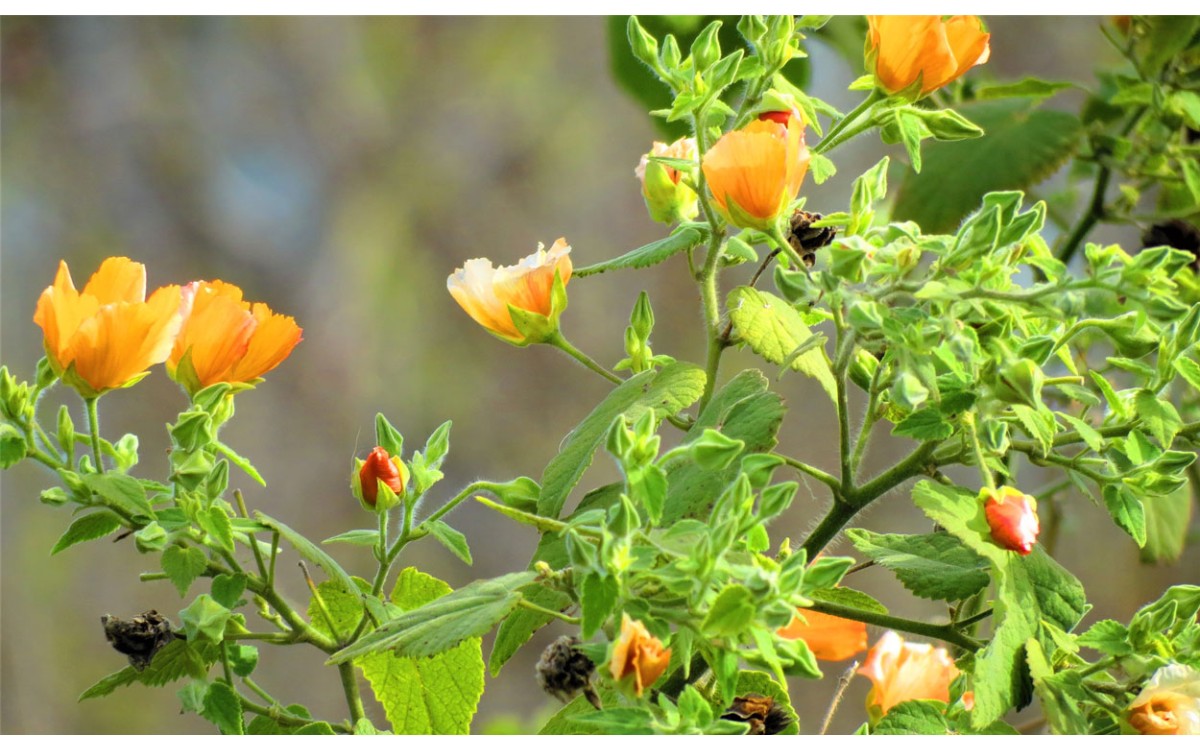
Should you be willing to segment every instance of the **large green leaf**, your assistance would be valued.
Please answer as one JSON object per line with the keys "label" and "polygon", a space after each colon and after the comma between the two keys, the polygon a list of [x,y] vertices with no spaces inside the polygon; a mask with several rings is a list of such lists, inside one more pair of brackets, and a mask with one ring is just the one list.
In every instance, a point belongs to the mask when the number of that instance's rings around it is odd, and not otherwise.
{"label": "large green leaf", "polygon": [[987,560],[974,552],[952,535],[943,533],[921,535],[879,534],[863,529],[850,529],[847,534],[857,549],[872,560],[895,573],[903,585],[919,597],[931,599],[952,601],[966,599],[985,587],[989,581]]}
{"label": "large green leaf", "polygon": [[688,226],[678,230],[667,237],[640,247],[615,258],[574,270],[574,275],[582,277],[619,269],[648,267],[663,262],[678,253],[683,252],[699,245],[707,240],[707,233],[698,227]]}
{"label": "large green leaf", "polygon": [[921,173],[907,172],[899,190],[893,213],[894,219],[916,221],[927,234],[952,232],[961,219],[977,208],[986,193],[998,190],[1026,189],[1046,179],[1069,159],[1078,144],[1082,130],[1078,118],[1066,112],[1039,108],[1035,100],[1005,99],[964,104],[957,109],[960,113],[985,131],[985,137],[962,141],[929,143],[923,150],[923,167]]}
{"label": "large green leaf", "polygon": [[191,644],[181,639],[176,639],[167,644],[155,654],[150,665],[140,671],[128,666],[102,679],[79,695],[79,701],[109,695],[118,687],[138,683],[150,686],[160,686],[187,677],[201,678],[218,658],[220,646],[210,643]]}
{"label": "large green leaf", "polygon": [[729,315],[741,340],[764,359],[775,364],[783,364],[790,359],[790,367],[818,380],[831,399],[836,400],[836,383],[823,347],[819,345],[793,358],[793,353],[813,335],[800,314],[786,301],[771,294],[743,285],[731,291],[727,301]]}
{"label": "large green leaf", "polygon": [[636,375],[615,388],[566,438],[559,453],[547,466],[543,474],[537,515],[557,518],[568,495],[592,461],[593,455],[604,439],[613,421],[621,414],[627,414],[634,420],[647,409],[653,409],[660,418],[673,414],[699,400],[704,388],[705,374],[701,368],[686,362],[675,362],[657,372],[649,371]]}
{"label": "large green leaf", "polygon": [[892,707],[872,731],[873,735],[947,735],[949,727],[944,714],[946,704],[941,701],[920,699],[905,701]]}
{"label": "large green leaf", "polygon": [[398,655],[416,657],[432,656],[449,650],[469,638],[483,635],[517,606],[521,598],[520,587],[532,581],[537,575],[532,572],[519,572],[485,580],[476,581],[454,592],[383,623],[377,630],[331,656],[330,663],[341,663],[369,653],[393,651]]}
{"label": "large green leaf", "polygon": [[[407,657],[388,652],[367,654],[354,660],[369,682],[395,733],[403,734],[467,734],[484,688],[484,668],[480,638],[473,636],[448,650],[427,658]],[[450,585],[410,567],[401,571],[390,598],[403,611],[412,611],[451,593]],[[323,582],[318,589],[337,630],[345,633],[352,632],[363,615],[362,597],[344,591],[333,582]],[[324,618],[314,603],[310,603],[309,616],[315,626],[328,633]],[[369,583],[355,579],[359,591],[370,591]]]}

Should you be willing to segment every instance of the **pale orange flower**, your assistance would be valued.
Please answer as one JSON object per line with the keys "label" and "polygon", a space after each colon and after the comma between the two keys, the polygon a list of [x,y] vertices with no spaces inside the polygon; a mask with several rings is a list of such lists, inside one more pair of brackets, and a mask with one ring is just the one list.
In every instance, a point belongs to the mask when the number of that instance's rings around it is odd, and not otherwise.
{"label": "pale orange flower", "polygon": [[958,78],[973,66],[985,63],[990,55],[989,35],[983,28],[982,21],[976,16],[952,16],[943,20],[943,16],[868,16],[868,35],[866,47],[866,66],[875,76],[877,85],[891,95],[906,89],[921,79],[920,95],[925,95]]}
{"label": "pale orange flower", "polygon": [[871,649],[864,663],[857,673],[868,677],[874,685],[867,698],[868,710],[880,716],[887,713],[893,706],[905,701],[919,699],[930,699],[949,702],[949,686],[959,672],[945,648],[934,648],[931,644],[907,642],[893,631],[887,631]]}
{"label": "pale orange flower", "polygon": [[186,301],[178,286],[164,286],[145,299],[146,271],[144,265],[123,257],[112,257],[105,260],[80,292],[76,290],[66,263],[60,262],[54,283],[43,291],[37,303],[34,321],[43,329],[45,350],[54,371],[86,398],[92,398],[112,389],[131,385],[141,379],[149,368],[167,358],[186,311]]}
{"label": "pale orange flower", "polygon": [[651,635],[643,624],[624,613],[620,635],[614,645],[609,667],[613,679],[619,681],[631,674],[634,675],[636,695],[641,696],[645,689],[657,681],[670,663],[671,649],[664,649],[661,641]]}
{"label": "pale orange flower", "polygon": [[681,181],[683,175],[679,170],[659,162],[652,162],[650,157],[667,157],[695,162],[696,143],[694,138],[681,138],[669,145],[663,142],[654,142],[650,152],[643,155],[634,173],[642,185],[642,193],[649,212],[653,220],[668,224],[695,218],[698,213],[698,200],[695,192]]}
{"label": "pale orange flower", "polygon": [[193,282],[185,287],[184,294],[192,298],[192,307],[167,361],[168,374],[192,394],[215,383],[251,383],[280,364],[302,339],[302,331],[293,318],[272,312],[266,304],[245,302],[241,288],[218,280]]}
{"label": "pale orange flower", "polygon": [[867,650],[868,642],[866,624],[806,609],[800,608],[789,624],[777,631],[776,636],[790,640],[803,639],[816,659],[830,661],[841,661]]}
{"label": "pale orange flower", "polygon": [[448,291],[458,303],[474,320],[496,336],[512,343],[522,345],[532,342],[516,326],[509,311],[509,306],[552,319],[562,310],[554,310],[552,297],[555,275],[559,276],[564,287],[572,275],[572,265],[569,255],[571,248],[563,238],[558,238],[547,252],[540,244],[537,251],[521,260],[517,265],[493,268],[490,260],[483,258],[469,260],[446,279]]}
{"label": "pale orange flower", "polygon": [[1200,735],[1200,670],[1180,664],[1170,664],[1157,670],[1129,707],[1128,721],[1139,733],[1147,735]]}
{"label": "pale orange flower", "polygon": [[785,126],[772,119],[757,119],[740,129],[725,134],[705,153],[702,168],[710,191],[718,209],[731,223],[739,227],[769,230],[781,214],[796,197],[807,171],[811,157],[804,140],[804,124],[799,115],[793,113]]}

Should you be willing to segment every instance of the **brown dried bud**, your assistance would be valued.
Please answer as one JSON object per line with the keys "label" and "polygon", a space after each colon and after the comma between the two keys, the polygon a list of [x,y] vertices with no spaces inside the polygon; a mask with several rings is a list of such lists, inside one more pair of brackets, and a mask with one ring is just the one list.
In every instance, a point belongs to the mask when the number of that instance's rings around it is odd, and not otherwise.
{"label": "brown dried bud", "polygon": [[837,229],[833,227],[811,227],[812,224],[821,220],[823,215],[817,213],[812,213],[800,210],[791,217],[790,230],[787,238],[791,246],[801,258],[807,267],[813,267],[816,251],[832,242],[836,235]]}
{"label": "brown dried bud", "polygon": [[734,699],[732,705],[721,715],[722,719],[750,724],[749,735],[777,735],[790,725],[791,718],[772,698],[758,694],[751,693]]}
{"label": "brown dried bud", "polygon": [[589,702],[599,711],[604,707],[591,684],[591,678],[595,670],[595,665],[578,647],[580,640],[573,636],[561,636],[545,649],[536,666],[537,680],[542,689],[566,704],[582,692]]}
{"label": "brown dried bud", "polygon": [[157,652],[175,638],[170,621],[153,610],[149,610],[126,621],[107,614],[100,618],[107,638],[115,650],[127,656],[131,665],[138,671],[145,669],[150,663]]}
{"label": "brown dried bud", "polygon": [[1142,248],[1166,246],[1192,253],[1197,259],[1192,265],[1200,271],[1200,229],[1185,221],[1178,219],[1173,219],[1153,225],[1142,234]]}

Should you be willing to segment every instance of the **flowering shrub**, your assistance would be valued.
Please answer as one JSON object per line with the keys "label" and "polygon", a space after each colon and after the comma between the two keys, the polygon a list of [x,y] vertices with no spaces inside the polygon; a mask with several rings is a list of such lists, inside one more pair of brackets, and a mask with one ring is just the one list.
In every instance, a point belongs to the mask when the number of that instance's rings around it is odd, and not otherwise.
{"label": "flowering shrub", "polygon": [[[223,281],[196,281],[146,294],[146,268],[126,258],[108,258],[79,292],[64,261],[33,312],[47,350],[29,382],[0,369],[0,464],[39,463],[54,481],[41,500],[77,511],[52,552],[109,536],[132,545],[184,601],[178,612],[104,617],[104,636],[130,664],[98,681],[81,696],[96,699],[128,684],[181,684],[180,703],[228,734],[380,734],[364,713],[361,674],[396,733],[467,732],[485,683],[552,621],[570,627],[538,660],[537,683],[565,705],[539,729],[546,733],[797,733],[799,702],[840,704],[805,687],[829,661],[850,661],[839,690],[858,673],[873,683],[862,719],[861,733],[1015,733],[1010,716],[1034,700],[1054,733],[1194,733],[1200,730],[1200,585],[1177,585],[1127,618],[1079,626],[1091,606],[1080,581],[1054,559],[1052,544],[1062,504],[1090,498],[1140,547],[1176,559],[1186,544],[1163,519],[1187,515],[1200,486],[1194,463],[1200,432],[1200,298],[1194,222],[1200,213],[1200,165],[1193,135],[1200,127],[1200,21],[1134,18],[1108,38],[1126,60],[1076,117],[1040,108],[1063,85],[1050,82],[984,83],[974,70],[997,44],[978,17],[873,17],[858,28],[865,43],[861,103],[846,114],[810,95],[788,71],[829,18],[743,17],[734,49],[719,20],[684,36],[651,33],[634,17],[626,28],[633,55],[672,96],[663,121],[688,125],[690,136],[629,155],[651,220],[675,225],[662,240],[575,268],[565,238],[509,267],[471,259],[446,279],[450,296],[485,330],[504,343],[555,347],[613,385],[534,478],[474,482],[450,494],[440,484],[450,445],[447,421],[416,451],[381,413],[369,455],[352,461],[348,498],[357,497],[369,522],[316,543],[248,504],[237,483],[263,480],[250,461],[220,439],[236,405],[301,343],[301,327]],[[564,337],[568,282],[670,262],[697,285],[706,351],[651,350],[656,311],[642,292],[624,334],[625,357],[610,370]],[[540,534],[527,568],[457,588],[398,561],[411,543],[437,542],[471,565],[471,541],[445,518],[466,501]],[[164,362],[187,404],[169,428],[170,475],[156,479],[137,475],[137,438],[105,439],[99,422],[103,397]],[[305,707],[277,699],[253,679],[263,646],[318,649],[345,696],[346,716],[314,718]],[[807,377],[820,389],[804,410],[836,413],[839,464],[823,468],[779,444],[788,409],[771,379]],[[836,148],[876,129],[886,144],[903,144],[907,167],[886,157],[855,178],[849,204],[810,206],[803,186],[836,178]],[[853,586],[855,572],[872,565],[887,569],[911,595],[947,604],[938,621],[906,619]],[[911,501],[933,526],[927,534],[902,534],[856,526],[873,503]],[[1074,158],[1068,178],[1093,191],[1087,207],[1033,200],[1021,191]],[[810,479],[827,502],[823,519],[802,538],[776,522],[800,494]],[[51,425],[38,410],[40,396],[61,381],[85,401],[87,429],[77,429],[65,407]],[[1088,243],[1099,221],[1151,222],[1144,249]],[[872,476],[863,467],[868,446],[885,432],[911,443],[906,456]],[[276,587],[280,557],[300,558],[309,600],[292,603]],[[335,554],[345,543],[370,549],[374,569],[349,571]],[[766,368],[730,372],[723,355],[735,347],[750,350]],[[594,460],[615,462],[620,480],[591,487],[586,472]],[[888,181],[900,177],[902,196],[889,199]],[[495,631],[486,665],[480,638]]]}

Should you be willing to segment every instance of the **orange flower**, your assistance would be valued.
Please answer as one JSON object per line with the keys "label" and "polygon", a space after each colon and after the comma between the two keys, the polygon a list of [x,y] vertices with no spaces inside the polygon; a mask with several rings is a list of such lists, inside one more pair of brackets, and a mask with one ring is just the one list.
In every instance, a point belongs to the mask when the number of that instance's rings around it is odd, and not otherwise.
{"label": "orange flower", "polygon": [[985,504],[985,514],[994,542],[1004,548],[1026,556],[1032,552],[1040,531],[1040,525],[1036,510],[1036,499],[1014,488],[1006,486],[996,490],[985,488],[979,493]]}
{"label": "orange flower", "polygon": [[843,661],[865,650],[868,646],[866,624],[806,609],[800,608],[789,625],[776,631],[778,637],[792,640],[803,639],[817,659],[831,661]]}
{"label": "orange flower", "polygon": [[167,361],[168,374],[193,395],[203,388],[219,382],[253,384],[260,376],[278,366],[302,339],[302,330],[291,317],[273,313],[266,304],[245,302],[240,287],[220,281],[198,281],[186,286],[183,294],[192,298],[192,307]]}
{"label": "orange flower", "polygon": [[857,672],[869,678],[874,685],[867,698],[867,707],[873,716],[883,716],[894,706],[905,701],[919,699],[931,699],[949,702],[949,686],[958,671],[945,648],[935,648],[929,644],[907,643],[896,632],[888,631],[872,647],[864,663]]}
{"label": "orange flower", "polygon": [[1128,721],[1140,734],[1159,735],[1200,735],[1200,670],[1180,664],[1170,664],[1157,670],[1129,707]]}
{"label": "orange flower", "polygon": [[[557,300],[554,292],[557,278],[564,289],[571,276],[572,266],[569,255],[571,247],[560,237],[547,252],[539,242],[538,250],[513,266],[494,268],[488,258],[471,259],[447,279],[447,288],[459,305],[477,322],[499,338],[521,346],[546,340],[557,328],[557,319],[566,305],[565,294]],[[512,309],[533,315],[521,317],[526,326],[523,332],[514,321]]]}
{"label": "orange flower", "polygon": [[798,114],[792,113],[785,126],[774,119],[756,119],[741,129],[724,134],[704,155],[702,169],[717,207],[730,223],[743,228],[769,230],[796,197],[807,171],[811,156],[804,141],[804,123]]}
{"label": "orange flower", "polygon": [[65,260],[60,263],[53,285],[45,289],[38,300],[33,321],[43,329],[45,350],[54,371],[86,398],[92,398],[112,389],[132,385],[146,375],[149,367],[166,360],[186,312],[186,300],[177,285],[158,289],[145,300],[146,275],[145,266],[124,257],[112,257],[105,260],[80,293],[76,290]]}
{"label": "orange flower", "polygon": [[649,157],[666,157],[694,162],[696,155],[696,143],[694,138],[681,138],[669,145],[663,142],[654,142],[651,152],[643,155],[634,173],[642,184],[642,194],[651,217],[655,221],[669,224],[695,218],[698,212],[698,202],[696,194],[688,185],[681,183],[682,174],[679,170],[659,162],[651,162]]}
{"label": "orange flower", "polygon": [[664,649],[661,641],[651,635],[642,623],[631,619],[628,615],[624,613],[620,635],[615,643],[610,663],[610,672],[615,680],[619,681],[631,674],[634,674],[636,694],[640,697],[646,688],[653,684],[666,669],[670,661],[671,649]]}
{"label": "orange flower", "polygon": [[952,16],[943,20],[943,16],[867,16],[869,28],[865,52],[867,69],[874,72],[877,85],[891,95],[900,92],[920,81],[920,97],[925,95],[958,78],[973,66],[987,62],[990,52],[989,35],[983,28],[982,21],[976,16]]}

